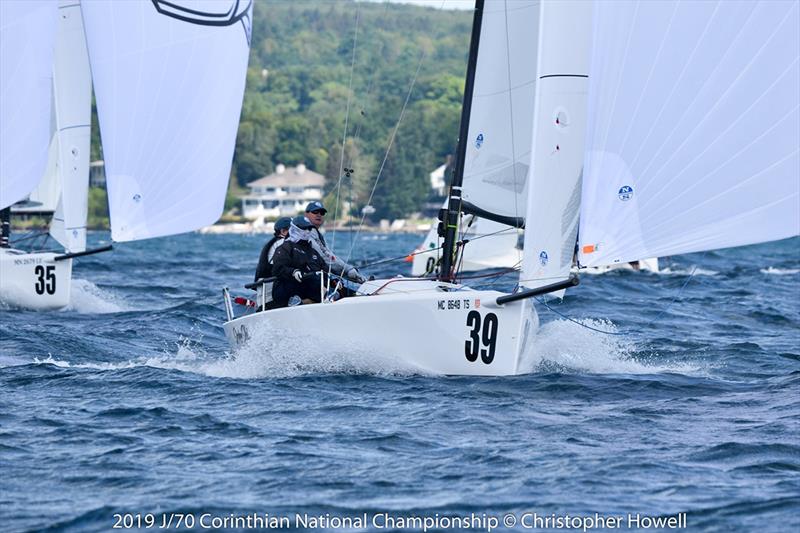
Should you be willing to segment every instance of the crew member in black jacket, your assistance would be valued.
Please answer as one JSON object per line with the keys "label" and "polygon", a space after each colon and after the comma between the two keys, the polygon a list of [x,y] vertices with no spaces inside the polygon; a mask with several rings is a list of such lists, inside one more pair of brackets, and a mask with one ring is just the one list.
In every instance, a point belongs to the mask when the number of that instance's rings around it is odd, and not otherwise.
{"label": "crew member in black jacket", "polygon": [[283,243],[288,236],[291,218],[284,217],[277,220],[274,225],[274,236],[266,243],[261,252],[257,268],[254,281],[264,278],[268,278],[272,276],[272,262],[275,252]]}
{"label": "crew member in black jacket", "polygon": [[317,273],[327,272],[330,268],[333,274],[342,275],[341,269],[329,266],[321,255],[311,244],[311,232],[314,226],[308,218],[302,215],[293,219],[290,226],[288,239],[277,249],[273,257],[272,275],[278,276],[273,286],[273,299],[277,307],[285,307],[291,297],[295,295],[299,296],[304,304],[320,302],[320,279]]}

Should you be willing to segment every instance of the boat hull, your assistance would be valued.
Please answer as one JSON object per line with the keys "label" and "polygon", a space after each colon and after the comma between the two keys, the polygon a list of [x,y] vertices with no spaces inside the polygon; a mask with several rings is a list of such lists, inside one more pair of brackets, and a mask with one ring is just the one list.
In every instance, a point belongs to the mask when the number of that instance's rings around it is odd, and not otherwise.
{"label": "boat hull", "polygon": [[525,345],[538,328],[538,317],[529,299],[499,306],[495,302],[500,292],[463,290],[448,292],[422,290],[418,292],[401,292],[346,298],[333,303],[304,305],[254,313],[231,320],[224,325],[225,334],[234,348],[261,342],[267,350],[270,338],[297,339],[299,345],[332,352],[359,353],[363,357],[387,359],[413,370],[431,374],[501,376],[517,374]]}
{"label": "boat hull", "polygon": [[56,253],[28,253],[18,250],[5,248],[0,250],[0,301],[10,306],[35,310],[59,309],[68,306],[70,299],[72,260],[55,261]]}

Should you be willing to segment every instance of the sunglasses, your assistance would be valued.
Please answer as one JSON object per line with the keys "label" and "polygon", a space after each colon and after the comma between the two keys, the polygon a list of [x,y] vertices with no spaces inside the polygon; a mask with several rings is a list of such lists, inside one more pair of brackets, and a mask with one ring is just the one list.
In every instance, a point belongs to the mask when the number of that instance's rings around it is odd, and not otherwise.
{"label": "sunglasses", "polygon": [[319,210],[313,210],[315,211],[310,211],[310,213],[324,216],[326,213],[325,211]]}

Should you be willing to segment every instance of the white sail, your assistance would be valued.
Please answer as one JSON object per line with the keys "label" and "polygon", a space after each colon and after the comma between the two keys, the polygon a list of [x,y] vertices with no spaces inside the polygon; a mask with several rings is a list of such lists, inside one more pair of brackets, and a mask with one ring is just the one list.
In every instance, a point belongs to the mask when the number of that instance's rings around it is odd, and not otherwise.
{"label": "white sail", "polygon": [[54,94],[51,99],[50,141],[47,153],[47,163],[43,174],[36,188],[28,195],[27,201],[18,203],[12,207],[12,214],[39,213],[51,213],[55,212],[60,199],[61,191],[61,185],[58,173],[58,162],[59,152],[55,110],[55,105],[53,101]]}
{"label": "white sail", "polygon": [[86,231],[88,204],[88,196],[92,82],[80,5],[71,0],[60,0],[59,17],[53,76],[56,114],[58,158],[58,173],[61,197],[51,223],[50,234],[70,252],[78,252],[86,250]]}
{"label": "white sail", "polygon": [[50,135],[52,66],[53,45],[55,40],[57,6],[55,0],[33,2],[21,0],[3,0],[0,4],[0,208],[4,208],[26,197],[37,185],[46,167]]}
{"label": "white sail", "polygon": [[733,2],[605,1],[597,3],[595,12],[588,129],[580,235],[580,263],[591,267],[648,257],[692,252],[778,239],[800,234],[800,37],[800,3],[792,1]]}
{"label": "white sail", "polygon": [[580,182],[583,160],[586,118],[586,102],[589,62],[589,44],[591,25],[591,5],[585,1],[543,2],[539,34],[539,79],[537,83],[533,141],[533,166],[530,180],[524,246],[524,258],[520,284],[528,288],[535,288],[566,279],[570,273],[577,234],[580,199]]}
{"label": "white sail", "polygon": [[83,11],[103,145],[113,240],[121,241],[135,240],[184,232],[215,222],[222,213],[243,96],[249,48],[251,2],[238,0],[143,0],[121,2],[101,1],[85,2]]}
{"label": "white sail", "polygon": [[464,167],[462,196],[465,201],[492,213],[514,217],[524,217],[526,210],[526,183],[530,165],[533,107],[537,68],[537,36],[540,2],[536,0],[488,1],[483,11],[468,134]]}

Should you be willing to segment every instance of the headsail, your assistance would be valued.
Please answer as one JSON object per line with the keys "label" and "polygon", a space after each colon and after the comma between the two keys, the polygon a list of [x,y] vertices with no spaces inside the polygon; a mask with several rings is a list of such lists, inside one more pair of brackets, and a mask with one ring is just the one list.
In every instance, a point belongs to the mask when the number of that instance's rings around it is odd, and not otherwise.
{"label": "headsail", "polygon": [[539,25],[539,0],[515,0],[504,2],[487,2],[483,10],[466,149],[463,180],[463,200],[491,213],[508,217],[524,217],[526,209],[526,183],[530,165],[533,107],[537,68],[537,29]]}
{"label": "headsail", "polygon": [[528,214],[526,221],[523,267],[519,283],[526,288],[537,288],[566,279],[570,273],[577,234],[580,199],[580,182],[583,160],[586,118],[586,98],[588,83],[589,40],[592,8],[588,1],[543,2],[539,33],[539,66],[535,105],[534,131],[532,143],[533,163],[528,194]]}
{"label": "headsail", "polygon": [[800,234],[800,3],[779,1],[750,2],[606,1],[597,3],[595,12],[587,145],[580,233],[580,263],[590,266],[774,240]]}
{"label": "headsail", "polygon": [[134,2],[85,2],[83,9],[103,145],[113,240],[135,240],[185,232],[215,222],[222,212],[244,91],[248,55],[252,0],[154,0]]}
{"label": "headsail", "polygon": [[57,9],[55,0],[33,2],[22,0],[3,0],[0,4],[0,208],[4,208],[24,198],[36,187],[46,167],[50,134],[52,71]]}

